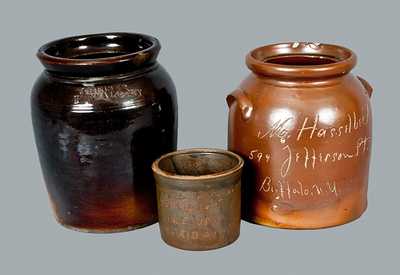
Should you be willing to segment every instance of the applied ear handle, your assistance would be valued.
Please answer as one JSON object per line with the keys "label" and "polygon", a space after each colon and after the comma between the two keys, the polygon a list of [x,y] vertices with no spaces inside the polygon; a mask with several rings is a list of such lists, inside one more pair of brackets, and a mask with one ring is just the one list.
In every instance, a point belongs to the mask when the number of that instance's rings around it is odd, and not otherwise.
{"label": "applied ear handle", "polygon": [[253,111],[253,106],[251,102],[243,90],[239,88],[235,90],[230,94],[226,97],[226,101],[229,107],[230,108],[233,103],[236,102],[241,112],[242,117],[244,120],[248,120],[251,116]]}
{"label": "applied ear handle", "polygon": [[357,77],[361,83],[364,87],[369,97],[373,96],[372,95],[373,89],[371,85],[363,78],[359,76],[357,76]]}

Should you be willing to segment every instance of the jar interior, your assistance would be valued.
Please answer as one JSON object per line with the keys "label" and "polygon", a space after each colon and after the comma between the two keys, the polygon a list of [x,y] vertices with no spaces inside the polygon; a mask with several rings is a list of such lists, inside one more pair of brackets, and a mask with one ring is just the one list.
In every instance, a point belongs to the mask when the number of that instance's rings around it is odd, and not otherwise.
{"label": "jar interior", "polygon": [[187,153],[182,153],[171,155],[161,159],[158,164],[158,167],[162,170],[168,173],[180,176],[197,176],[210,175],[224,172],[230,170],[234,168],[239,164],[239,160],[233,156],[226,154],[214,152],[189,152]]}
{"label": "jar interior", "polygon": [[289,55],[281,55],[269,57],[264,59],[263,62],[281,65],[298,66],[310,66],[330,64],[335,63],[339,61],[338,59],[330,56],[321,55],[303,54],[304,55],[298,54],[291,54]]}
{"label": "jar interior", "polygon": [[51,56],[62,58],[75,59],[95,59],[110,58],[138,52],[146,49],[152,46],[152,42],[139,36],[106,35],[107,36],[90,36],[81,38],[61,40],[58,42],[52,43],[45,51],[45,53]]}

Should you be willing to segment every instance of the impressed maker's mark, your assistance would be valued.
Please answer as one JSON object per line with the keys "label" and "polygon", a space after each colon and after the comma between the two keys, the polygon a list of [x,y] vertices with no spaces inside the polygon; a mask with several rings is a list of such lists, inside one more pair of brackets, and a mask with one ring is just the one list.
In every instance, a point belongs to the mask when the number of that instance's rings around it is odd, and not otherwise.
{"label": "impressed maker's mark", "polygon": [[73,102],[74,104],[91,103],[101,100],[106,101],[110,101],[122,99],[143,100],[142,88],[134,88],[130,87],[126,84],[119,84],[117,85],[95,86],[86,87],[82,87],[77,95],[74,95]]}

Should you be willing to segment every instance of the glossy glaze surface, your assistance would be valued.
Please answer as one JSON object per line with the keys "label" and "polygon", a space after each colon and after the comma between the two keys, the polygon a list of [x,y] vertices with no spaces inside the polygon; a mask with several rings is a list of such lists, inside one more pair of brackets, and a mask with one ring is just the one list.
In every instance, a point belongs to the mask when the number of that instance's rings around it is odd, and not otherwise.
{"label": "glossy glaze surface", "polygon": [[168,244],[178,248],[190,250],[206,250],[215,249],[230,244],[238,238],[240,230],[240,218],[241,184],[240,179],[243,163],[241,157],[231,152],[215,149],[188,149],[166,154],[154,162],[152,167],[156,181],[160,231],[163,239]]}
{"label": "glossy glaze surface", "polygon": [[372,120],[370,100],[372,89],[366,81],[350,73],[356,62],[356,56],[349,50],[338,46],[323,44],[297,42],[272,45],[255,49],[248,54],[246,61],[252,72],[241,84],[239,88],[226,98],[230,107],[228,143],[229,149],[241,155],[246,162],[242,185],[243,192],[242,215],[243,219],[256,223],[273,227],[305,229],[328,227],[345,223],[357,218],[366,210],[367,202],[368,176],[372,137]]}
{"label": "glossy glaze surface", "polygon": [[177,141],[177,108],[175,88],[169,74],[155,61],[160,47],[156,38],[137,34],[113,33],[75,37],[53,42],[45,45],[39,51],[38,56],[46,68],[37,81],[32,92],[32,117],[36,141],[44,177],[49,195],[57,220],[66,227],[87,232],[114,232],[134,229],[157,221],[156,196],[154,183],[151,170],[151,163],[162,154],[175,150]]}

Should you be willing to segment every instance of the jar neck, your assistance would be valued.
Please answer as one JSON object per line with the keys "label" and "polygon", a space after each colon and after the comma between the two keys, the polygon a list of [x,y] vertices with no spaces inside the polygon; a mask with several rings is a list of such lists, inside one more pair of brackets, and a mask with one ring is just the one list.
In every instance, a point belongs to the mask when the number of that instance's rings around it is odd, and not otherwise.
{"label": "jar neck", "polygon": [[137,71],[145,70],[155,65],[157,57],[161,47],[159,41],[155,38],[144,34],[128,33],[104,33],[102,34],[96,34],[70,37],[54,41],[43,45],[38,51],[37,55],[47,72],[54,76],[77,77],[103,77],[127,74]]}
{"label": "jar neck", "polygon": [[351,73],[348,73],[341,75],[329,77],[317,78],[308,78],[304,79],[298,78],[283,78],[271,76],[267,76],[259,74],[253,73],[252,75],[256,78],[265,83],[270,85],[283,87],[288,88],[308,88],[317,87],[332,86],[337,85],[343,82],[343,80],[354,77]]}
{"label": "jar neck", "polygon": [[85,85],[110,83],[117,82],[125,81],[139,77],[152,71],[157,69],[161,65],[158,62],[142,68],[133,70],[126,72],[120,73],[114,72],[108,75],[72,75],[56,73],[51,71],[45,70],[43,73],[47,78],[55,80],[58,82],[74,84],[81,84]]}

